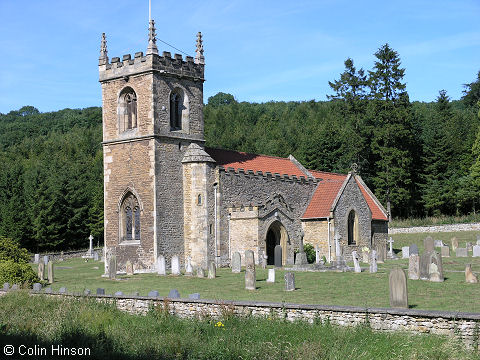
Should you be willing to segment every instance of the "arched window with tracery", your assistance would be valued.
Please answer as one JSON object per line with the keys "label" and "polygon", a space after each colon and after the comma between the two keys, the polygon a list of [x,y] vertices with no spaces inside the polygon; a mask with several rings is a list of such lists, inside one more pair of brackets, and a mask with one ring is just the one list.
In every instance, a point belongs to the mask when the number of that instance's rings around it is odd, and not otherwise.
{"label": "arched window with tracery", "polygon": [[137,120],[137,97],[135,91],[130,87],[126,87],[121,91],[119,99],[119,107],[118,111],[119,117],[119,128],[121,132],[137,128],[138,123]]}
{"label": "arched window with tracery", "polygon": [[182,90],[177,88],[171,92],[170,97],[170,126],[171,130],[182,130],[182,120],[186,107],[184,103],[185,102],[185,98],[184,94]]}
{"label": "arched window with tracery", "polygon": [[140,239],[141,218],[140,217],[140,208],[138,200],[132,192],[128,192],[124,197],[120,210],[120,215],[121,241],[139,241]]}

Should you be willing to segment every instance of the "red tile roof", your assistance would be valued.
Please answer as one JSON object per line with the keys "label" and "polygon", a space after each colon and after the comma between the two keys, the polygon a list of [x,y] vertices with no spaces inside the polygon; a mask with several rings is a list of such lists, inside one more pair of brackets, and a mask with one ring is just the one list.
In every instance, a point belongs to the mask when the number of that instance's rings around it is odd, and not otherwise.
{"label": "red tile roof", "polygon": [[273,174],[277,173],[290,176],[294,175],[298,177],[302,176],[307,177],[307,175],[289,159],[264,155],[260,155],[221,149],[205,148],[205,150],[216,162],[218,166],[222,166],[226,169],[231,167],[237,170],[241,168],[246,171],[251,170],[255,172],[260,171],[264,173],[269,172]]}
{"label": "red tile roof", "polygon": [[372,213],[372,219],[377,220],[381,220],[388,221],[388,219],[386,215],[377,204],[373,198],[370,195],[361,183],[356,179],[356,181]]}

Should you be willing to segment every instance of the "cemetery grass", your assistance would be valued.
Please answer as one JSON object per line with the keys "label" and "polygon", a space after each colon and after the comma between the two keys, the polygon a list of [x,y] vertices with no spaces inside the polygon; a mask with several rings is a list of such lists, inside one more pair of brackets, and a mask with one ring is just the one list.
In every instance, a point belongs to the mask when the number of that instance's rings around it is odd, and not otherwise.
{"label": "cemetery grass", "polygon": [[[146,296],[150,290],[157,290],[161,296],[167,296],[171,289],[177,289],[182,297],[198,292],[203,299],[264,301],[311,304],[356,306],[367,307],[389,307],[389,294],[388,273],[393,266],[400,266],[408,273],[408,259],[389,260],[384,264],[379,264],[379,272],[371,275],[368,271],[368,264],[360,263],[364,271],[359,274],[351,272],[344,273],[328,272],[295,272],[296,291],[284,292],[284,278],[285,270],[276,270],[276,283],[266,283],[267,271],[256,267],[257,291],[245,290],[245,273],[235,274],[228,268],[217,268],[217,278],[213,279],[169,275],[162,277],[155,274],[136,274],[132,276],[120,275],[117,280],[110,280],[100,276],[104,273],[103,263],[90,261],[86,263],[82,258],[55,263],[55,283],[51,286],[55,290],[65,286],[68,292],[82,292],[89,288],[94,294],[97,288],[104,288],[106,295],[121,291],[125,294],[131,294],[138,291],[140,295]],[[472,264],[472,268],[475,273],[480,273],[480,258],[471,258],[471,251],[468,258],[458,258],[454,256],[443,259],[445,282],[439,283],[417,280],[408,280],[408,294],[409,306],[416,309],[439,310],[480,313],[480,284],[466,284],[464,272],[466,264]],[[401,247],[416,243],[423,253],[423,240],[427,234],[394,234],[394,249],[401,258]],[[432,234],[435,239],[441,239],[445,242],[453,236],[457,236],[462,247],[466,240],[474,242],[476,232],[459,232]]]}
{"label": "cemetery grass", "polygon": [[432,335],[415,335],[399,332],[389,333],[372,331],[367,324],[353,328],[338,327],[327,323],[288,322],[278,318],[241,318],[225,315],[220,319],[180,319],[165,313],[161,308],[152,308],[145,316],[133,315],[119,311],[112,305],[99,303],[91,299],[53,298],[42,295],[30,296],[21,290],[0,297],[0,348],[11,344],[18,350],[19,346],[47,348],[47,356],[38,356],[49,360],[52,345],[60,345],[64,348],[89,349],[91,356],[81,356],[88,359],[289,359],[448,359],[480,359],[478,352],[468,350],[456,339]]}

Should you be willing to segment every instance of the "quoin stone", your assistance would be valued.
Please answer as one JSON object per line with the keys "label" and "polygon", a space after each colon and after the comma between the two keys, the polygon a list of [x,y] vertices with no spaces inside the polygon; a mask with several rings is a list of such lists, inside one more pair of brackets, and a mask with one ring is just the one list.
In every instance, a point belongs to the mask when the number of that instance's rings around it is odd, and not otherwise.
{"label": "quoin stone", "polygon": [[178,255],[173,255],[171,259],[171,274],[175,276],[180,275],[180,266],[179,259]]}
{"label": "quoin stone", "polygon": [[232,256],[232,272],[235,273],[240,273],[241,271],[241,256],[239,252],[234,252]]}
{"label": "quoin stone", "polygon": [[166,265],[165,258],[163,255],[159,255],[157,259],[157,271],[158,275],[162,275],[162,276],[166,275]]}
{"label": "quoin stone", "polygon": [[370,273],[376,273],[378,269],[377,268],[377,254],[376,250],[372,250],[370,254],[370,265],[369,269]]}
{"label": "quoin stone", "polygon": [[404,246],[406,247],[402,247],[402,258],[405,259],[405,258],[409,258],[410,254],[409,253],[409,248],[410,250],[409,246]]}
{"label": "quoin stone", "polygon": [[467,264],[466,266],[465,273],[465,278],[467,283],[478,283],[478,279],[476,275],[473,272],[471,268],[471,264]]}
{"label": "quoin stone", "polygon": [[112,280],[116,280],[117,266],[116,256],[114,255],[112,255],[109,260],[109,264],[108,268],[109,274],[109,279]]}
{"label": "quoin stone", "polygon": [[399,267],[395,267],[390,271],[389,278],[390,302],[390,306],[394,308],[408,308],[407,282],[406,276],[403,270]]}
{"label": "quoin stone", "polygon": [[281,245],[276,245],[274,249],[274,266],[277,267],[282,267],[282,249]]}
{"label": "quoin stone", "polygon": [[271,283],[275,283],[275,269],[268,269],[268,276],[266,282]]}
{"label": "quoin stone", "polygon": [[476,257],[480,257],[480,245],[474,245],[473,248],[473,255],[471,256]]}
{"label": "quoin stone", "polygon": [[256,278],[255,267],[254,254],[252,250],[248,250],[246,251],[245,252],[245,288],[248,290],[256,290]]}
{"label": "quoin stone", "polygon": [[133,269],[133,265],[130,260],[127,260],[126,265],[126,275],[133,275],[134,271]]}
{"label": "quoin stone", "polygon": [[456,251],[456,257],[467,257],[468,255],[467,249],[465,248],[457,248]]}
{"label": "quoin stone", "polygon": [[420,277],[419,263],[420,263],[419,255],[417,254],[411,254],[409,257],[409,264],[408,275],[409,279],[414,280],[418,280]]}
{"label": "quoin stone", "polygon": [[208,279],[212,279],[216,278],[216,266],[214,261],[212,260],[208,262]]}
{"label": "quoin stone", "polygon": [[295,289],[295,277],[294,273],[290,272],[288,272],[284,275],[285,283],[285,291],[294,291]]}
{"label": "quoin stone", "polygon": [[357,273],[361,273],[361,267],[360,267],[358,255],[356,251],[352,251],[352,257],[354,265],[354,271]]}
{"label": "quoin stone", "polygon": [[431,236],[427,236],[424,240],[424,250],[425,252],[434,251],[434,240]]}
{"label": "quoin stone", "polygon": [[49,261],[47,265],[48,281],[49,284],[53,284],[54,280],[54,270],[53,261]]}

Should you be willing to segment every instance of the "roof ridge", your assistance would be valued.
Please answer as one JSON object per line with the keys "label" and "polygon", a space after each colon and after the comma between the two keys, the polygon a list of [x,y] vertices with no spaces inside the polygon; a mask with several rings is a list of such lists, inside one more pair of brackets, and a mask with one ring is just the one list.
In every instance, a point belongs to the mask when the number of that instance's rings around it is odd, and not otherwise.
{"label": "roof ridge", "polygon": [[309,171],[324,173],[328,174],[344,176],[347,176],[348,174],[339,173],[326,171],[321,170],[307,169]]}
{"label": "roof ridge", "polygon": [[228,151],[233,152],[250,155],[253,155],[266,157],[279,159],[291,161],[288,157],[281,157],[270,155],[261,154],[245,152],[236,150],[233,150],[220,148],[204,147],[206,148],[214,150]]}

